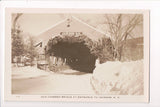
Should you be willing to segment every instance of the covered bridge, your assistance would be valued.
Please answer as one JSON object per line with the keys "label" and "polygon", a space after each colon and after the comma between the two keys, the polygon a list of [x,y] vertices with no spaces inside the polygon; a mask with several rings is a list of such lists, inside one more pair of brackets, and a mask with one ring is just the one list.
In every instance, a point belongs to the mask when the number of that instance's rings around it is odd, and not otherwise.
{"label": "covered bridge", "polygon": [[[95,69],[95,64],[96,60],[98,57],[97,55],[99,50],[104,50],[102,49],[98,49],[101,48],[97,46],[104,45],[109,47],[107,47],[107,48],[109,52],[105,54],[111,54],[113,53],[109,50],[112,50],[113,46],[109,37],[109,36],[84,22],[76,17],[74,16],[70,16],[72,17],[66,18],[67,19],[61,21],[47,29],[41,32],[37,37],[37,43],[36,45],[39,52],[49,63],[49,65],[68,65],[73,69],[78,70],[84,72],[93,72],[94,67]],[[103,44],[103,38],[105,38],[105,40],[106,44]],[[98,45],[99,43],[101,41],[100,45]],[[92,48],[95,47],[97,48]]]}

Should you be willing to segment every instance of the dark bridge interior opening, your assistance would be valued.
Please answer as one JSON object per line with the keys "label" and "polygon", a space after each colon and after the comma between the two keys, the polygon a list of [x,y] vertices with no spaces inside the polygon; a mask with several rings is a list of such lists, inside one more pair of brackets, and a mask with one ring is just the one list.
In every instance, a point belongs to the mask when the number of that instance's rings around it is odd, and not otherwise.
{"label": "dark bridge interior opening", "polygon": [[66,42],[59,41],[61,42],[57,42],[59,43],[53,45],[52,50],[54,54],[54,56],[59,57],[63,58],[61,59],[66,59],[66,64],[70,66],[71,69],[77,70],[83,72],[88,72],[92,73],[95,67],[95,65],[96,57],[92,54],[90,53],[90,49],[83,43],[85,42],[76,42],[72,43],[68,42],[64,41]]}

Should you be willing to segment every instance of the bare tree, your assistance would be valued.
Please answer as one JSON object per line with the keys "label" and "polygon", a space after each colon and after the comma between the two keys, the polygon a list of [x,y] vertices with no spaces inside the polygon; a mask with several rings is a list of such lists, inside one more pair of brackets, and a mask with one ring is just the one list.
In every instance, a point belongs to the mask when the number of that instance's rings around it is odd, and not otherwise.
{"label": "bare tree", "polygon": [[23,13],[17,13],[13,21],[13,29],[16,29],[16,25],[18,20],[20,17],[21,15],[22,17]]}
{"label": "bare tree", "polygon": [[123,48],[124,45],[126,40],[129,35],[132,35],[132,33],[135,27],[138,25],[143,23],[143,16],[140,14],[135,14],[129,15],[125,14],[121,15],[123,14],[117,14],[115,15],[105,15],[106,20],[105,24],[107,25],[107,30],[109,31],[107,31],[110,35],[112,42],[114,46],[114,58],[117,60],[121,60],[121,55]]}

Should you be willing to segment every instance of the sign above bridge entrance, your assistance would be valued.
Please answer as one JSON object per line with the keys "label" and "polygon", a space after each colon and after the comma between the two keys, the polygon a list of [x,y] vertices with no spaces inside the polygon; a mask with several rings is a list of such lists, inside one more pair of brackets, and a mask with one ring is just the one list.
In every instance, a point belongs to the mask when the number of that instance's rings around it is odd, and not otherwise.
{"label": "sign above bridge entrance", "polygon": [[81,32],[60,32],[60,35],[64,35],[73,36],[78,36],[84,34]]}

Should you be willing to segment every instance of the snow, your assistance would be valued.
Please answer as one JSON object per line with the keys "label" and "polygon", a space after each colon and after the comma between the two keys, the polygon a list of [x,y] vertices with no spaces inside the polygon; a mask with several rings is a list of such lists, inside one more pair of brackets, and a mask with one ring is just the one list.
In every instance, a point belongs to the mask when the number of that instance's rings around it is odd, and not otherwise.
{"label": "snow", "polygon": [[34,67],[27,66],[25,67],[12,67],[12,79],[22,79],[33,78],[41,76],[46,76],[50,73],[48,72],[44,72],[43,70],[37,69],[34,65]]}
{"label": "snow", "polygon": [[107,63],[97,65],[93,73],[93,75],[91,79],[91,84],[94,90],[97,94],[101,94],[116,95],[143,95],[143,60],[138,60],[140,61],[124,62],[117,62],[119,61],[113,62],[105,62]]}
{"label": "snow", "polygon": [[74,70],[69,69],[59,72],[53,73],[55,72],[41,70],[36,68],[37,67],[12,67],[12,92],[13,94],[34,95],[42,95],[47,94],[51,95],[56,94],[95,94],[116,95],[143,95],[143,60],[138,60],[140,61],[124,62],[107,62],[103,64],[96,64],[96,67],[93,73],[94,74],[81,72]]}
{"label": "snow", "polygon": [[49,71],[45,71],[38,69],[35,67],[31,67],[27,66],[29,67],[13,67],[12,70],[12,94],[31,95],[45,95],[64,94],[94,94],[94,92],[90,84],[90,79],[92,75],[89,73],[84,73],[70,69],[56,73]]}

